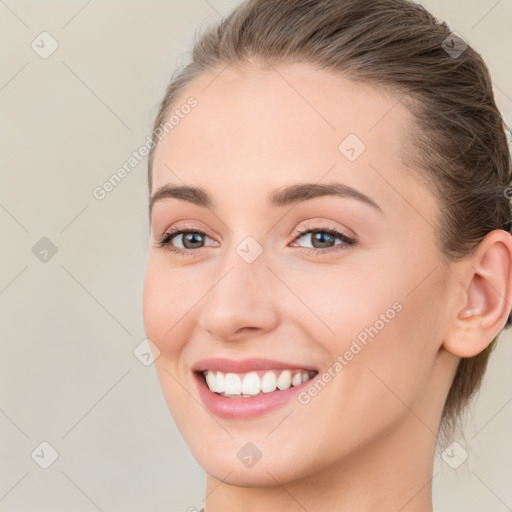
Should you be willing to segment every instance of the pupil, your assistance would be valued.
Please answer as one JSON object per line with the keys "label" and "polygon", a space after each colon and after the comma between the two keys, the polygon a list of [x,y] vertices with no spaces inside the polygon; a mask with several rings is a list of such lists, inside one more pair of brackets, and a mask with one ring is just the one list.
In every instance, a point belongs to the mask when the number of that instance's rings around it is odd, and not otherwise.
{"label": "pupil", "polygon": [[323,232],[315,232],[312,234],[312,238],[313,242],[319,242],[320,244],[324,243],[325,245],[327,238],[327,246],[322,246],[317,248],[321,248],[330,247],[330,242],[333,242],[334,238],[333,235]]}
{"label": "pupil", "polygon": [[[184,236],[183,243],[186,248],[193,248],[197,247],[193,244],[196,243],[197,245],[197,243],[201,244],[202,241],[201,238],[203,236],[197,233],[188,233]],[[192,247],[187,246],[187,242],[191,242],[192,243]],[[199,241],[196,240],[196,238],[199,238]]]}

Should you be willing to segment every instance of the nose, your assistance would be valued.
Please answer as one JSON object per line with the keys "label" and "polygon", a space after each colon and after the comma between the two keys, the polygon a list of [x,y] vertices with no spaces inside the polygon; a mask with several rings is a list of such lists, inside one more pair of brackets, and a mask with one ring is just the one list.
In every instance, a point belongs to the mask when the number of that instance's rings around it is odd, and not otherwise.
{"label": "nose", "polygon": [[199,325],[212,336],[222,342],[231,341],[237,341],[262,335],[276,328],[279,319],[276,296],[273,292],[275,277],[267,267],[263,255],[251,264],[245,261],[233,251],[232,257],[225,261],[221,271],[212,282],[210,290],[201,302],[202,306],[199,315]]}

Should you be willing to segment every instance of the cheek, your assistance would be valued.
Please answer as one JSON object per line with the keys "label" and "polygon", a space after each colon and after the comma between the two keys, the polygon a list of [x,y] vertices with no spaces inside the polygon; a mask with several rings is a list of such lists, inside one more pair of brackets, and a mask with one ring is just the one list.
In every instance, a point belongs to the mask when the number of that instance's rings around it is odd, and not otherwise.
{"label": "cheek", "polygon": [[[411,409],[418,398],[424,391],[429,378],[425,363],[419,358],[417,348],[403,343],[407,337],[412,344],[418,340],[412,340],[407,328],[407,311],[406,306],[386,323],[373,320],[385,309],[367,304],[367,323],[361,329],[360,318],[356,323],[350,318],[351,324],[346,336],[340,331],[338,338],[338,350],[334,352],[333,361],[338,361],[331,366],[331,372],[334,376],[312,405],[312,416],[319,417],[325,416],[324,410],[329,410],[329,421],[336,425],[336,434],[343,439],[352,439],[357,443],[365,443],[391,429],[411,416]],[[349,441],[346,449],[354,448]]]}
{"label": "cheek", "polygon": [[319,337],[318,332],[311,335],[332,355],[331,374],[334,374],[331,398],[333,402],[341,402],[344,415],[350,413],[361,419],[370,410],[379,410],[390,421],[400,416],[407,410],[402,402],[412,403],[427,380],[436,354],[436,348],[429,342],[431,331],[428,327],[434,320],[424,306],[424,300],[432,301],[436,293],[429,282],[425,289],[412,291],[418,283],[417,271],[401,264],[400,272],[381,260],[379,268],[368,265],[363,269],[333,272],[331,276],[317,275],[317,282],[322,288],[309,288],[303,280],[300,284],[304,302],[311,305],[331,331],[327,337]]}
{"label": "cheek", "polygon": [[193,297],[188,297],[184,292],[191,289],[184,284],[179,272],[173,272],[168,266],[158,261],[158,257],[150,255],[147,263],[143,287],[143,317],[146,336],[155,344],[159,351],[154,364],[162,391],[172,416],[180,423],[181,415],[186,414],[187,408],[190,398],[185,388],[192,384],[183,382],[183,373],[180,369],[180,358],[186,346],[185,341],[189,338],[190,318],[187,314],[194,303]]}
{"label": "cheek", "polygon": [[[350,332],[343,340],[343,368],[339,374],[341,378],[335,378],[335,401],[343,406],[343,414],[351,414],[360,421],[372,410],[375,415],[377,424],[364,427],[370,432],[376,433],[378,429],[385,429],[407,418],[414,420],[412,413],[417,407],[419,403],[431,394],[430,385],[432,370],[436,360],[437,348],[432,342],[431,338],[435,322],[433,312],[425,309],[423,300],[427,290],[417,296],[408,292],[413,288],[404,284],[404,292],[387,296],[383,301],[369,295],[363,309],[366,313],[362,315],[353,309],[353,317],[349,319]],[[397,307],[390,308],[391,303]]]}
{"label": "cheek", "polygon": [[329,335],[321,337],[313,336],[312,339],[324,345],[330,353],[337,354],[347,349],[353,339],[358,339],[363,343],[375,332],[374,325],[380,332],[400,314],[396,311],[401,308],[399,300],[403,294],[396,291],[396,285],[390,275],[379,269],[346,267],[341,266],[327,271],[315,271],[310,274],[311,278],[297,276],[295,289],[304,304],[310,307],[309,317],[321,328],[323,324]]}
{"label": "cheek", "polygon": [[156,257],[150,256],[147,263],[143,288],[143,317],[146,335],[159,349],[163,355],[174,352],[179,346],[179,341],[183,336],[183,329],[186,324],[187,313],[193,305],[193,300],[187,296],[186,291],[190,289],[183,281],[183,276],[178,272],[174,272],[161,263]]}
{"label": "cheek", "polygon": [[162,276],[160,275],[152,262],[148,261],[144,278],[143,293],[143,319],[145,328],[146,336],[161,349],[159,342],[165,330],[164,320],[166,316],[164,297],[162,287]]}

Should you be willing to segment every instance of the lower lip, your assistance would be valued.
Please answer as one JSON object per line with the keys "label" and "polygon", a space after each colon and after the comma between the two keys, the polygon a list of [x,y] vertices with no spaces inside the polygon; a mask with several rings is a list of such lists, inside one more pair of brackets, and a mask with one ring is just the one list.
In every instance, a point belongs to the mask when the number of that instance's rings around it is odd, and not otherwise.
{"label": "lower lip", "polygon": [[196,378],[199,394],[208,411],[217,416],[222,418],[239,419],[255,417],[273,411],[288,402],[307,386],[311,385],[311,382],[318,374],[297,386],[292,386],[285,390],[278,390],[268,393],[247,398],[231,398],[220,395],[211,391],[206,384],[202,374],[194,372],[194,377]]}

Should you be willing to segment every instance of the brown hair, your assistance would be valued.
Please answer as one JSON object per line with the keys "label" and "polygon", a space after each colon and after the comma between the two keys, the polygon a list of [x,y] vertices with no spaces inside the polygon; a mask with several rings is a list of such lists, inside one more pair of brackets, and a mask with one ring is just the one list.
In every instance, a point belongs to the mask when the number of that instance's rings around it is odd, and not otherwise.
{"label": "brown hair", "polygon": [[[403,150],[404,164],[419,170],[418,177],[424,180],[439,199],[443,213],[439,212],[437,242],[443,262],[448,263],[470,254],[489,232],[496,229],[511,230],[511,206],[508,198],[512,169],[505,124],[495,103],[489,71],[480,55],[460,38],[454,39],[446,22],[440,22],[422,6],[407,0],[247,0],[239,5],[227,18],[204,32],[194,46],[190,62],[172,76],[154,124],[153,143],[150,153],[148,183],[151,192],[151,170],[157,139],[155,132],[165,121],[176,98],[193,79],[206,72],[220,71],[228,64],[241,65],[253,59],[269,64],[301,62],[340,74],[350,79],[378,86],[397,96],[413,115],[415,127],[409,133],[411,150]],[[461,358],[443,410],[442,427],[446,433],[454,429],[463,411],[479,388],[492,350],[499,334],[486,349],[474,357]],[[460,54],[450,52],[450,48],[458,49]],[[506,327],[512,322],[509,315]]]}

